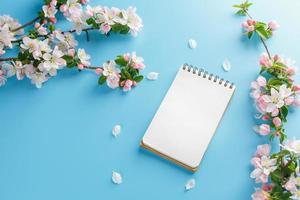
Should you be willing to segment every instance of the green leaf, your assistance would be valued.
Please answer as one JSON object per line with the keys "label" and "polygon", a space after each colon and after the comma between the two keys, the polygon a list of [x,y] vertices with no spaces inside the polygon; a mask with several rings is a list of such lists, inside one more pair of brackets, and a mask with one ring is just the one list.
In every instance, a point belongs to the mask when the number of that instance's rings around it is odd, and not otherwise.
{"label": "green leaf", "polygon": [[286,106],[284,106],[280,108],[280,113],[281,119],[285,122],[287,122],[287,118],[286,120],[288,113],[288,107]]}
{"label": "green leaf", "polygon": [[131,79],[132,78],[130,73],[126,70],[123,70],[123,74],[125,75],[126,79]]}
{"label": "green leaf", "polygon": [[244,16],[246,15],[245,11],[241,9],[242,10],[239,10],[234,14]]}
{"label": "green leaf", "polygon": [[271,178],[272,181],[276,183],[280,183],[282,179],[281,174],[280,168],[279,170],[278,168],[270,174]]}
{"label": "green leaf", "polygon": [[50,25],[48,26],[50,27],[48,27],[51,32],[53,32],[55,30],[55,26],[52,24]]}
{"label": "green leaf", "polygon": [[142,81],[144,77],[142,76],[144,75],[138,75],[140,76],[136,76],[134,79],[134,81],[138,82]]}
{"label": "green leaf", "polygon": [[275,78],[276,77],[273,77],[268,80],[268,85],[271,86],[275,86],[276,87],[281,85],[285,83],[283,80]]}
{"label": "green leaf", "polygon": [[253,33],[253,31],[249,32],[248,31],[247,35],[249,39],[252,37]]}
{"label": "green leaf", "polygon": [[77,65],[76,59],[75,61],[73,57],[68,55],[64,55],[62,58],[66,61],[67,65],[68,68],[72,68]]}
{"label": "green leaf", "polygon": [[117,58],[115,60],[116,64],[117,64],[121,66],[126,66],[128,63],[124,58],[123,56],[117,56]]}
{"label": "green leaf", "polygon": [[86,21],[88,25],[91,25],[96,21],[92,18],[88,18]]}
{"label": "green leaf", "polygon": [[98,84],[101,85],[105,83],[107,78],[105,77],[107,76],[102,76],[104,75],[100,76],[98,80]]}
{"label": "green leaf", "polygon": [[264,39],[264,40],[269,38],[270,36],[269,32],[266,30],[264,26],[256,26],[255,30],[258,35],[263,39]]}

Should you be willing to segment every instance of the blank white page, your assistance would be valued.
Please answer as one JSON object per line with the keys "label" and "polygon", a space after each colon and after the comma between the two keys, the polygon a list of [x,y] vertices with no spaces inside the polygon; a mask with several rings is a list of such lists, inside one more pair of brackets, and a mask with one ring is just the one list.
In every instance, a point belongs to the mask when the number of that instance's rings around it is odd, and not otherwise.
{"label": "blank white page", "polygon": [[228,104],[235,89],[234,85],[218,78],[218,77],[204,73],[196,68],[187,68],[187,66],[183,66],[179,70],[173,82],[149,126],[142,140],[142,146],[187,168],[193,171],[196,171],[204,154]]}

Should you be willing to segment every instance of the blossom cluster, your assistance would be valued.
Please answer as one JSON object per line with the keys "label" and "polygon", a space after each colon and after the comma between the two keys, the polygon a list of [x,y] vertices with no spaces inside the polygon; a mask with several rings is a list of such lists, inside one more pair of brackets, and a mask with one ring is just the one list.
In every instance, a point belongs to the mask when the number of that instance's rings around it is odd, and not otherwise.
{"label": "blossom cluster", "polygon": [[274,31],[278,29],[280,27],[278,23],[274,20],[270,21],[267,25],[266,23],[257,21],[252,19],[249,19],[242,23],[242,27],[244,28],[245,32],[248,36],[250,39],[255,31],[261,37],[264,39],[266,39],[272,36],[273,32]]}
{"label": "blossom cluster", "polygon": [[269,136],[270,141],[279,136],[280,147],[280,151],[276,153],[272,153],[270,144],[258,145],[257,150],[251,162],[254,168],[250,175],[251,178],[255,179],[256,183],[260,185],[251,196],[253,200],[300,200],[300,172],[299,168],[300,156],[300,140],[287,140],[284,127],[284,123],[286,123],[288,114],[291,107],[300,106],[300,85],[295,85],[293,77],[297,71],[294,63],[290,59],[286,59],[278,55],[271,55],[265,42],[279,26],[277,22],[273,20],[267,24],[259,21],[253,20],[248,12],[249,8],[252,4],[246,0],[244,3],[233,6],[238,9],[237,14],[247,16],[250,18],[241,25],[250,39],[255,32],[257,34],[266,49],[266,53],[262,54],[259,61],[260,69],[260,74],[255,81],[251,82],[251,96],[254,100],[255,105],[259,113],[255,117],[260,121],[259,125],[254,127],[254,130],[262,136]]}
{"label": "blossom cluster", "polygon": [[286,116],[287,118],[288,110],[289,106],[300,106],[300,85],[295,85],[294,83],[293,76],[296,72],[296,68],[293,64],[289,59],[284,59],[280,56],[276,55],[271,58],[269,58],[267,54],[263,53],[261,56],[259,63],[261,67],[261,73],[256,80],[251,83],[251,95],[253,98],[257,109],[260,113],[255,117],[265,122],[260,125],[255,127],[255,129],[259,134],[263,135],[267,135],[271,134],[271,137],[280,136],[282,142],[285,137],[283,127],[283,123],[287,121]]}
{"label": "blossom cluster", "polygon": [[15,31],[14,30],[22,25],[16,20],[7,15],[2,15],[4,16],[0,16],[0,56],[4,54],[6,52],[5,49],[8,48],[12,48],[13,46],[12,41],[14,41],[15,40],[17,35],[20,35],[24,33],[23,29],[22,29]]}
{"label": "blossom cluster", "polygon": [[58,11],[62,12],[65,17],[73,24],[77,34],[79,34],[83,31],[87,29],[98,29],[101,33],[106,35],[112,32],[123,34],[127,34],[129,32],[134,36],[136,36],[143,26],[142,19],[138,16],[136,12],[136,8],[130,6],[127,10],[114,7],[110,8],[103,6],[98,6],[92,7],[89,5],[85,8],[82,7],[87,3],[87,0],[62,0],[64,1],[51,0],[47,4],[43,6],[43,11],[41,14],[42,17],[48,19],[51,23],[56,23],[57,20],[55,15]]}
{"label": "blossom cluster", "polygon": [[[0,17],[0,56],[4,54],[6,48],[13,48],[14,44],[18,47],[19,52],[16,57],[6,58],[0,57],[0,86],[4,85],[8,78],[15,75],[18,80],[22,80],[25,77],[29,78],[36,87],[41,88],[44,82],[57,74],[57,71],[65,67],[72,68],[76,67],[79,71],[86,70],[94,70],[100,77],[98,83],[102,85],[105,81],[110,88],[115,88],[120,87],[125,91],[131,91],[129,90],[144,78],[139,72],[144,68],[143,59],[137,56],[135,52],[131,54],[126,54],[123,56],[118,56],[116,60],[108,61],[101,66],[95,67],[91,66],[90,57],[83,48],[76,49],[78,42],[71,33],[75,32],[79,34],[83,31],[87,33],[92,30],[98,30],[103,34],[107,35],[111,32],[122,34],[132,33],[135,37],[143,26],[141,18],[136,13],[136,8],[130,7],[127,9],[111,8],[99,6],[92,7],[88,5],[84,7],[88,0],[45,0],[45,5],[42,6],[42,10],[38,13],[38,17],[25,25],[28,26],[34,23],[34,27],[24,34],[23,26],[16,20],[6,15]],[[66,31],[62,31],[54,27],[58,19],[56,14],[61,11],[65,17],[70,21],[74,23],[74,29]]]}
{"label": "blossom cluster", "polygon": [[256,180],[256,183],[261,183],[261,187],[256,189],[256,190],[252,195],[252,200],[269,200],[274,199],[291,200],[289,199],[300,200],[300,173],[299,169],[300,149],[300,140],[294,140],[288,140],[282,145],[282,149],[280,152],[270,155],[271,148],[269,144],[259,145],[255,154],[251,161],[254,168],[250,176]]}
{"label": "blossom cluster", "polygon": [[113,61],[109,61],[104,64],[102,68],[101,68],[95,71],[100,75],[98,83],[102,84],[106,82],[109,87],[113,89],[119,87],[123,88],[123,91],[130,91],[132,87],[136,86],[139,82],[143,80],[143,76],[141,75],[140,74],[140,70],[144,69],[145,66],[143,62],[143,58],[136,56],[136,55],[135,51],[131,54],[127,53],[121,56],[119,56]]}

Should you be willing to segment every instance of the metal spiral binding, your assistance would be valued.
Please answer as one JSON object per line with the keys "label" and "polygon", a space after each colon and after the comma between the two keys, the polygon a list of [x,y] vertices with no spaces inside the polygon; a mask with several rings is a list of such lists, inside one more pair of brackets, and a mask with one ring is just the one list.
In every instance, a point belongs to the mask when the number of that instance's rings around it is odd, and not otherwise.
{"label": "metal spiral binding", "polygon": [[214,82],[220,84],[218,85],[223,85],[225,87],[229,86],[230,90],[231,89],[234,87],[234,83],[231,83],[227,80],[223,80],[225,79],[221,78],[218,76],[208,72],[201,68],[194,67],[193,65],[188,65],[186,62],[181,69],[186,70],[189,72],[193,72],[191,73],[196,74],[199,76],[204,78],[208,78],[208,80],[210,80]]}

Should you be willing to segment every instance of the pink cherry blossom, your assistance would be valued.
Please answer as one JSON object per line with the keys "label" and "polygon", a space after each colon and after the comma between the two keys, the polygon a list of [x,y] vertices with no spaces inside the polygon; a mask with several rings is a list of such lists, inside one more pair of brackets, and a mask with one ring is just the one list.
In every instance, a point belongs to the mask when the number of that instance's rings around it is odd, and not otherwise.
{"label": "pink cherry blossom", "polygon": [[268,124],[261,124],[258,129],[258,132],[259,134],[264,136],[270,134],[270,130],[271,132],[270,127]]}
{"label": "pink cherry blossom", "polygon": [[251,32],[255,30],[255,27],[256,21],[251,19],[248,19],[246,22],[242,23],[242,27],[244,28],[247,33]]}
{"label": "pink cherry blossom", "polygon": [[130,91],[133,84],[134,83],[130,80],[126,80],[124,86],[123,87],[123,91]]}
{"label": "pink cherry blossom", "polygon": [[107,80],[106,80],[108,87],[109,87],[113,89],[117,88],[118,86],[119,88],[119,80],[120,82],[119,76],[115,75],[113,76],[107,76]]}
{"label": "pink cherry blossom", "polygon": [[255,193],[254,192],[251,196],[252,200],[268,200],[268,193],[265,192],[261,190],[256,190]]}
{"label": "pink cherry blossom", "polygon": [[272,117],[274,117],[278,116],[279,112],[279,109],[277,108],[273,110],[271,114]]}
{"label": "pink cherry blossom", "polygon": [[267,115],[263,115],[261,119],[265,121],[267,121],[271,118]]}
{"label": "pink cherry blossom", "polygon": [[79,65],[78,63],[78,69],[83,70],[84,69],[84,65],[80,63]]}
{"label": "pink cherry blossom", "polygon": [[294,91],[300,91],[300,85],[294,85],[292,89]]}
{"label": "pink cherry blossom", "polygon": [[111,29],[111,26],[107,24],[101,24],[100,29],[103,34],[107,34]]}
{"label": "pink cherry blossom", "polygon": [[96,70],[95,68],[95,73],[98,75],[102,74],[103,70],[104,69],[98,68]]}
{"label": "pink cherry blossom", "polygon": [[262,186],[262,190],[267,192],[272,190],[273,186],[269,184],[265,184],[263,185]]}
{"label": "pink cherry blossom", "polygon": [[268,28],[273,31],[277,30],[280,26],[277,22],[278,21],[272,20],[274,21],[270,21],[268,24]]}
{"label": "pink cherry blossom", "polygon": [[271,148],[269,144],[262,144],[264,145],[259,145],[257,146],[257,150],[255,155],[259,157],[265,156],[269,156]]}
{"label": "pink cherry blossom", "polygon": [[266,84],[267,82],[265,77],[261,76],[260,75],[257,79],[257,84],[258,82],[259,86],[263,87],[267,85]]}
{"label": "pink cherry blossom", "polygon": [[279,117],[275,117],[275,119],[274,117],[272,121],[273,123],[276,127],[277,127],[281,126],[282,122],[280,118]]}
{"label": "pink cherry blossom", "polygon": [[287,70],[288,75],[292,76],[295,75],[296,72],[296,68],[294,67],[288,67]]}
{"label": "pink cherry blossom", "polygon": [[259,63],[261,66],[267,67],[271,67],[273,65],[273,61],[269,58],[267,53],[263,53],[260,58]]}

